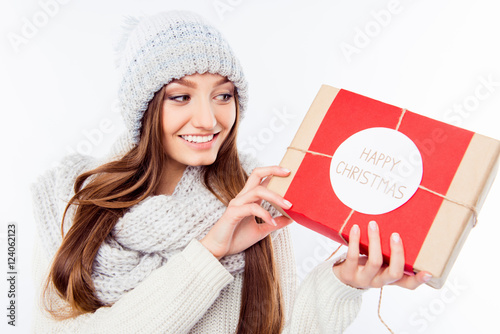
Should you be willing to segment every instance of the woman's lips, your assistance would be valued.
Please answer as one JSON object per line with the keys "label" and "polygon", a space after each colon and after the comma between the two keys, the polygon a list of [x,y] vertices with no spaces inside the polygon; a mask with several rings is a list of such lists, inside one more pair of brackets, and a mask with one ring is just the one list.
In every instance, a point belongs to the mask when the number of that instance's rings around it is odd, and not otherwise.
{"label": "woman's lips", "polygon": [[179,135],[180,138],[188,145],[193,148],[198,149],[207,149],[212,147],[216,140],[219,134],[220,133],[215,133],[217,134],[201,135],[192,134],[188,135]]}

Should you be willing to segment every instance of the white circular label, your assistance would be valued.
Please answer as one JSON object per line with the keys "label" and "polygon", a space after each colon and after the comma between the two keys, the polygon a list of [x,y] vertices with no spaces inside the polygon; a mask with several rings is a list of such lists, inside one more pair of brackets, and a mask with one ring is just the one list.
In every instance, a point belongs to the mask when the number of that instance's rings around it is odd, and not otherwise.
{"label": "white circular label", "polygon": [[412,140],[405,135],[393,129],[378,127],[363,130],[352,135],[339,146],[333,156],[330,168],[330,180],[335,193],[342,203],[354,210],[362,213],[375,215],[389,212],[399,207],[408,201],[417,190],[422,178],[423,170],[422,158],[418,149]]}

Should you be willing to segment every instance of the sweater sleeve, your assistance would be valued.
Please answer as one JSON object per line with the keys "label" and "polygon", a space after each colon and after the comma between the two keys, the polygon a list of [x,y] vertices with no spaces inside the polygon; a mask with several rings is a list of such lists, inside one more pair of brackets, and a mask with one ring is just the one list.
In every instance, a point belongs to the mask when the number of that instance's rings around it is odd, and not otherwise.
{"label": "sweater sleeve", "polygon": [[55,320],[44,309],[44,304],[65,306],[64,301],[50,288],[44,298],[42,295],[51,261],[61,239],[60,233],[61,209],[71,194],[70,189],[75,175],[90,166],[76,157],[64,160],[62,165],[43,174],[32,187],[34,214],[38,227],[38,233],[33,262],[34,279],[39,298],[34,310],[33,329],[37,333],[188,333],[214,302],[224,288],[235,279],[216,258],[195,238],[179,253],[171,257],[166,264],[155,270],[132,290],[126,293],[110,307],[101,307],[97,311],[66,320]]}
{"label": "sweater sleeve", "polygon": [[[221,290],[233,281],[233,277],[209,251],[194,238],[182,252],[174,256],[163,266],[156,270],[135,288],[124,295],[114,304],[109,307],[102,307],[93,313],[86,314],[66,320],[55,320],[43,309],[42,296],[35,306],[33,327],[35,333],[168,333],[187,333],[206,312],[219,295]],[[44,286],[48,261],[44,258],[39,246],[35,246],[34,263],[35,282],[39,297]],[[60,299],[54,292],[45,297],[50,298],[52,303],[61,303]]]}
{"label": "sweater sleeve", "polygon": [[334,260],[323,262],[313,269],[302,282],[297,293],[295,289],[297,277],[295,273],[295,265],[293,248],[288,228],[284,228],[273,241],[276,259],[279,264],[281,284],[284,290],[285,316],[285,326],[283,333],[289,334],[322,333],[342,333],[356,317],[361,305],[362,294],[365,290],[353,288],[342,283],[335,275],[332,269]]}

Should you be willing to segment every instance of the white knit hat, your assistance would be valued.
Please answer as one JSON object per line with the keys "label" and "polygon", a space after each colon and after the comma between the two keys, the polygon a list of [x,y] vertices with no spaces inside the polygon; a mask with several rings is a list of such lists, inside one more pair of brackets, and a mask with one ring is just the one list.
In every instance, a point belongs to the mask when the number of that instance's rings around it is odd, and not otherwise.
{"label": "white knit hat", "polygon": [[115,47],[117,57],[116,64],[121,74],[117,98],[118,106],[122,114],[127,130],[128,146],[133,147],[139,142],[142,118],[145,110],[156,92],[163,86],[173,80],[196,73],[202,74],[207,72],[221,75],[228,78],[235,86],[238,93],[240,112],[244,112],[247,102],[247,84],[240,63],[233,53],[229,45],[220,32],[200,16],[192,12],[184,11],[169,11],[139,18],[125,17],[124,34]]}

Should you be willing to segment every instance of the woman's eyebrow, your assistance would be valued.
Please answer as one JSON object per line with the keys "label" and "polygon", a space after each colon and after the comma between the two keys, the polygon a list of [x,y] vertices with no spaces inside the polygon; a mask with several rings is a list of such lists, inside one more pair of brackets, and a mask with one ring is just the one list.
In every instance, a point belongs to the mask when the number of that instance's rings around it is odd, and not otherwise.
{"label": "woman's eyebrow", "polygon": [[229,80],[227,77],[224,77],[222,78],[216,82],[214,86],[218,86],[223,84],[230,81]]}
{"label": "woman's eyebrow", "polygon": [[[188,79],[184,78],[179,78],[181,79],[175,79],[170,82],[171,83],[175,83],[179,84],[192,88],[196,88],[197,86],[198,85],[194,82]],[[218,86],[230,81],[227,77],[223,77],[216,81],[214,85],[214,86]]]}
{"label": "woman's eyebrow", "polygon": [[176,83],[192,88],[196,88],[197,86],[198,85],[194,82],[184,78],[179,78],[181,79],[175,79],[170,82],[171,83]]}

